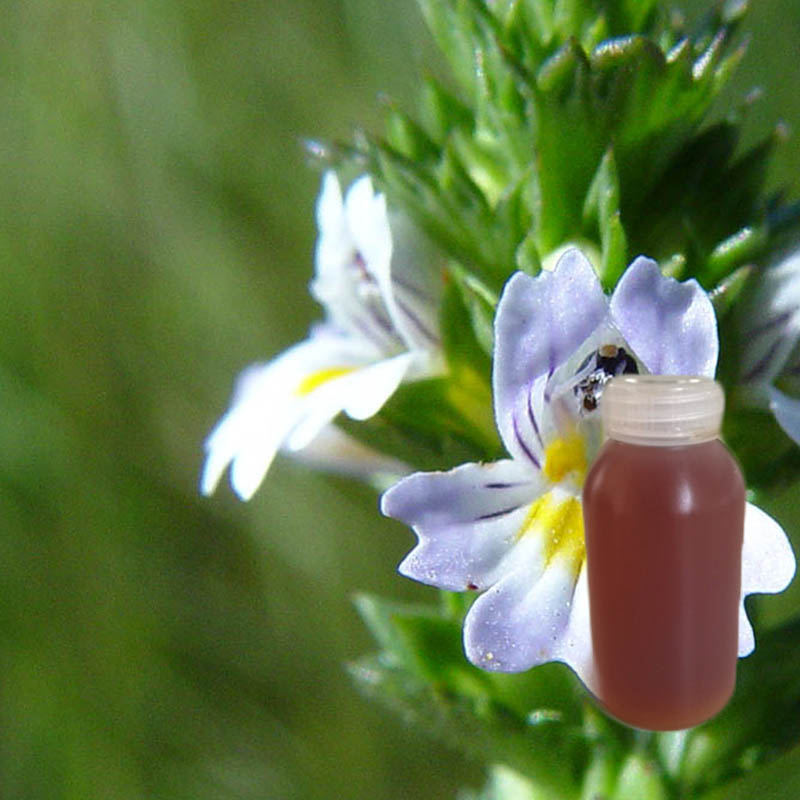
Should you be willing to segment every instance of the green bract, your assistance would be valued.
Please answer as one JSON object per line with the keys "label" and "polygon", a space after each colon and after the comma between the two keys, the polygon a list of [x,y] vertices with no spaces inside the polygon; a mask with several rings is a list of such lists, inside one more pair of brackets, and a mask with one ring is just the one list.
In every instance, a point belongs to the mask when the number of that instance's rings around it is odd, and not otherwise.
{"label": "green bract", "polygon": [[389,196],[406,207],[444,249],[496,291],[514,267],[535,271],[544,257],[568,240],[593,240],[602,250],[602,278],[609,289],[631,256],[643,252],[662,261],[671,259],[679,272],[711,283],[763,249],[771,227],[766,203],[760,195],[764,168],[772,138],[736,157],[737,127],[733,119],[699,131],[702,121],[745,50],[732,46],[733,30],[744,10],[744,3],[732,4],[713,16],[701,33],[690,35],[655,10],[654,3],[603,3],[604,13],[595,15],[596,3],[511,2],[488,4],[474,0],[421,0],[423,12],[457,80],[456,97],[433,78],[426,79],[418,122],[395,108],[389,109],[386,138],[371,140],[365,149],[373,172],[381,177]]}

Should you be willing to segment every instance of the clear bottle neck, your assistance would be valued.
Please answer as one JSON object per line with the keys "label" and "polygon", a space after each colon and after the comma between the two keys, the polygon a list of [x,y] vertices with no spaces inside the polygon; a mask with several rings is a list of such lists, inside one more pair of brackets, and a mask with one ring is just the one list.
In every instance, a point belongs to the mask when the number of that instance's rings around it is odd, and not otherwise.
{"label": "clear bottle neck", "polygon": [[651,446],[668,446],[697,444],[715,439],[719,436],[724,408],[724,394],[719,384],[712,379],[700,376],[622,375],[614,378],[605,386],[600,403],[606,437],[625,442]]}

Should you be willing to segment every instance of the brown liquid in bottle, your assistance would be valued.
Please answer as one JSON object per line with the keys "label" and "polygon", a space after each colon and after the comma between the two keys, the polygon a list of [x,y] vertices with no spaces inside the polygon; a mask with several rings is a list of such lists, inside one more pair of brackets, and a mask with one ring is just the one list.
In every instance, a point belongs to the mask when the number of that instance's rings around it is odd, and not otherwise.
{"label": "brown liquid in bottle", "polygon": [[609,713],[629,725],[652,730],[682,729],[702,723],[722,709],[735,689],[745,488],[735,459],[718,439],[676,446],[637,444],[609,439],[604,445],[585,482],[583,493],[592,636],[596,669],[598,698]]}

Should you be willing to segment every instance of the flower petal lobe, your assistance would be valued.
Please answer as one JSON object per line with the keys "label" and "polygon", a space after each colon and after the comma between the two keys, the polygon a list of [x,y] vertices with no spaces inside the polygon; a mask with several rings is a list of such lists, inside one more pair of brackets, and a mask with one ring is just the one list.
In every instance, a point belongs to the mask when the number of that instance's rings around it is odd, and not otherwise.
{"label": "flower petal lobe", "polygon": [[401,573],[421,582],[456,591],[483,589],[495,582],[504,568],[504,560],[513,547],[526,519],[530,501],[541,489],[537,476],[513,461],[502,461],[490,465],[466,464],[448,472],[418,473],[407,477],[384,494],[381,503],[382,513],[411,525],[420,541],[398,568]]}
{"label": "flower petal lobe", "polygon": [[610,305],[612,319],[634,351],[652,373],[714,376],[719,348],[716,316],[708,295],[694,279],[683,282],[664,276],[655,261],[639,256],[629,267],[620,280],[611,298]]}
{"label": "flower petal lobe", "polygon": [[800,400],[790,397],[774,387],[769,387],[770,407],[780,426],[792,440],[800,445]]}

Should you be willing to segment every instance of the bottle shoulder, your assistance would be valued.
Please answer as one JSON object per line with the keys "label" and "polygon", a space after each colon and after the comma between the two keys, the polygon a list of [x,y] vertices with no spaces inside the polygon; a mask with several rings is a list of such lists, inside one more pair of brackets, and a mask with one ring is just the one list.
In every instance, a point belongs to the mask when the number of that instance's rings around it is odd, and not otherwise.
{"label": "bottle shoulder", "polygon": [[628,496],[632,493],[650,498],[654,504],[659,504],[663,498],[667,503],[674,494],[686,495],[689,489],[693,495],[701,496],[709,503],[743,500],[745,491],[744,479],[736,459],[719,438],[698,444],[667,447],[629,444],[608,438],[601,448],[587,475],[583,491],[584,501],[589,502],[600,496]]}

